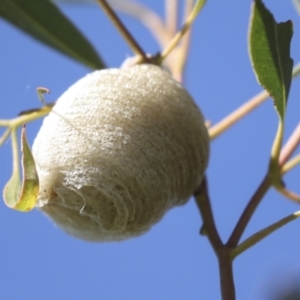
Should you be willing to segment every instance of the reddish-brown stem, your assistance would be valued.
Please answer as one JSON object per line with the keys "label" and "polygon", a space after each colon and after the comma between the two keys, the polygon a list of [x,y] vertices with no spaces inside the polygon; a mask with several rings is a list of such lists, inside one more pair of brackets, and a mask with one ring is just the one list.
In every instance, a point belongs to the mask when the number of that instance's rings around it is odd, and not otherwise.
{"label": "reddish-brown stem", "polygon": [[[250,200],[239,220],[234,229],[226,245],[232,248],[237,246],[240,239],[242,235],[254,212],[261,201],[270,187],[271,187],[271,183],[267,174],[254,194]],[[279,161],[280,166],[284,165],[284,164],[290,157],[293,153],[300,142],[300,123],[296,128],[286,144],[281,151]]]}
{"label": "reddish-brown stem", "polygon": [[222,249],[219,249],[218,254],[219,272],[220,276],[220,280],[221,290],[222,300],[234,300],[236,299],[235,294],[235,290],[233,272],[233,264],[231,256],[231,249],[226,247],[227,246],[223,246]]}
{"label": "reddish-brown stem", "polygon": [[233,248],[237,246],[240,239],[253,214],[263,198],[271,186],[271,183],[267,174],[252,197],[246,207],[235,227],[227,243],[226,244],[227,247]]}
{"label": "reddish-brown stem", "polygon": [[207,181],[205,177],[202,182],[197,189],[194,194],[195,199],[201,215],[203,222],[203,227],[206,234],[212,246],[216,253],[217,253],[218,248],[222,247],[223,245],[215,224],[209,196],[208,191]]}
{"label": "reddish-brown stem", "polygon": [[149,61],[144,51],[143,50],[124,25],[121,21],[117,15],[107,2],[106,0],[98,0],[98,2],[101,7],[106,14],[107,14],[111,21],[119,31],[120,33],[124,38],[132,49],[134,53],[140,56],[141,56],[143,62]]}
{"label": "reddish-brown stem", "polygon": [[203,230],[208,238],[215,252],[218,259],[219,264],[220,280],[222,300],[235,300],[235,290],[233,274],[231,249],[224,245],[222,242],[216,227],[214,219],[209,196],[208,191],[206,179],[205,178],[201,184],[196,191],[194,195],[197,204],[201,214],[203,222]]}

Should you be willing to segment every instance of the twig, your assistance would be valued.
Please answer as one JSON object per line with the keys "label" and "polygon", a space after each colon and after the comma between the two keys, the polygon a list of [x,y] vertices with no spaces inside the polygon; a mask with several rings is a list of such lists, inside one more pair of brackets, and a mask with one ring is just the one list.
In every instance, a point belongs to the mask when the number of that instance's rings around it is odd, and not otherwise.
{"label": "twig", "polygon": [[[190,45],[192,29],[191,27],[190,30],[182,37],[181,42],[171,54],[170,57],[173,53],[173,63],[171,62],[172,66],[172,70],[173,76],[178,81],[182,83],[183,81],[183,72],[187,59]],[[185,8],[184,19],[187,19],[190,14],[191,14],[193,7],[194,0],[186,0],[186,4]]]}
{"label": "twig", "polygon": [[[255,210],[266,193],[272,184],[269,179],[269,175],[267,174],[262,182],[253,196],[250,200],[244,211],[235,227],[226,245],[229,247],[236,247],[243,233]],[[294,131],[288,141],[282,149],[280,155],[279,162],[281,166],[284,164],[293,153],[299,144],[300,140],[300,123]],[[296,157],[292,162],[287,164],[283,166],[282,170],[282,174],[286,172],[300,162],[300,158]],[[295,194],[291,193],[290,192],[290,196]]]}
{"label": "twig", "polygon": [[218,256],[219,270],[220,278],[221,290],[222,300],[235,300],[235,289],[233,273],[233,262],[231,256],[231,249],[229,249],[225,247],[223,247],[223,248],[219,250]]}
{"label": "twig", "polygon": [[211,140],[215,139],[217,137],[221,134],[228,129],[238,121],[253,110],[267,99],[268,99],[269,95],[266,91],[263,91],[258,94],[246,102],[237,109],[231,113],[222,120],[216,124],[212,126],[209,130],[209,135]]}
{"label": "twig", "polygon": [[9,127],[0,138],[0,146],[2,146],[9,137],[11,133],[11,129]]}
{"label": "twig", "polygon": [[271,185],[268,174],[267,174],[252,197],[249,202],[242,214],[235,227],[229,239],[225,245],[231,248],[232,248],[236,247],[243,233],[253,214],[257,207],[260,203],[264,196],[267,192],[271,186]]}
{"label": "twig", "polygon": [[234,284],[232,264],[231,253],[231,249],[223,244],[220,237],[216,227],[211,207],[206,178],[204,178],[201,184],[196,191],[194,195],[197,204],[203,221],[203,228],[209,240],[211,245],[215,252],[218,259],[219,266],[220,280],[222,300],[235,300],[235,289]]}
{"label": "twig", "polygon": [[180,31],[176,34],[169,44],[163,51],[161,55],[161,61],[163,61],[177,45],[186,32],[188,31],[199,13],[203,7],[206,1],[207,0],[197,0],[197,1],[191,13],[186,20]]}
{"label": "twig", "polygon": [[[269,94],[265,91],[263,91],[258,94],[246,102],[237,109],[231,113],[222,120],[215,125],[210,128],[209,131],[209,135],[211,140],[212,140],[217,137],[221,134],[228,129],[238,121],[253,110],[259,105],[269,98]],[[299,63],[294,67],[292,76],[295,78],[300,75],[300,63]]]}
{"label": "twig", "polygon": [[245,251],[275,231],[288,223],[300,217],[300,211],[298,211],[284,218],[265,228],[254,234],[239,245],[239,246],[232,250],[231,255],[232,253],[232,259],[233,259],[243,252]]}
{"label": "twig", "polygon": [[195,192],[194,195],[195,199],[201,215],[202,217],[204,229],[212,246],[216,253],[217,253],[219,248],[223,246],[223,244],[220,237],[216,227],[211,207],[208,191],[207,181],[205,177],[202,182]]}
{"label": "twig", "polygon": [[280,166],[283,166],[291,156],[299,145],[300,143],[300,122],[296,127],[285,145],[282,149],[280,153],[279,162]]}
{"label": "twig", "polygon": [[99,4],[105,13],[107,14],[111,21],[119,31],[120,33],[129,45],[133,51],[136,55],[141,56],[142,61],[144,62],[148,61],[146,54],[124,25],[116,14],[107,2],[106,0],[97,0]]}
{"label": "twig", "polygon": [[[290,161],[286,164],[285,163],[292,155],[296,149],[299,145],[300,141],[300,122],[293,132],[283,148],[281,150],[278,161],[279,161],[278,168],[279,173],[277,176],[281,179],[276,184],[272,183],[277,190],[279,192],[284,196],[289,199],[297,203],[300,203],[300,197],[298,194],[286,189],[281,180],[282,175],[292,168],[296,166],[299,162],[297,158]],[[276,173],[276,168],[275,171]]]}
{"label": "twig", "polygon": [[165,0],[165,20],[166,28],[170,37],[172,37],[176,34],[178,22],[178,0]]}
{"label": "twig", "polygon": [[282,168],[281,170],[282,174],[284,174],[293,168],[297,165],[300,164],[300,154],[299,154],[293,158],[286,163]]}
{"label": "twig", "polygon": [[[188,54],[188,51],[190,46],[191,38],[192,28],[191,28],[182,39],[181,47],[179,48],[183,49],[181,51],[181,57],[179,57],[181,61],[182,66],[180,68],[182,71],[184,67],[183,65],[185,64]],[[184,15],[185,15],[184,19],[187,19],[190,14],[192,13],[193,5],[194,1],[192,0],[186,0],[186,4],[185,11]]]}
{"label": "twig", "polygon": [[34,109],[34,111],[29,110],[25,113],[24,111],[22,115],[10,120],[0,120],[0,127],[7,127],[12,129],[17,128],[21,126],[25,123],[33,121],[42,117],[50,113],[52,109],[53,104],[52,103],[43,107],[39,109]]}
{"label": "twig", "polygon": [[4,133],[0,138],[0,145],[1,147],[11,134],[14,134],[14,131],[19,127],[28,122],[30,122],[40,118],[46,115],[51,111],[54,104],[55,103],[51,103],[41,108],[35,109],[30,110],[21,112],[18,117],[15,118],[10,120],[0,120],[0,127],[7,127],[6,131]]}
{"label": "twig", "polygon": [[110,0],[110,3],[113,8],[134,18],[141,22],[145,27],[149,29],[149,30],[155,38],[161,47],[161,48],[165,47],[171,38],[171,37],[166,29],[164,24],[160,16],[150,9],[143,4],[128,0],[121,0],[123,1],[115,0]]}

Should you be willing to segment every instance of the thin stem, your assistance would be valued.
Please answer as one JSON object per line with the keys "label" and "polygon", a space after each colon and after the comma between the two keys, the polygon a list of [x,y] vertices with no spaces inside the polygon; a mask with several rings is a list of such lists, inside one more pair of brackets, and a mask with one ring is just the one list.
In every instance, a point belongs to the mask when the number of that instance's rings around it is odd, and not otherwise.
{"label": "thin stem", "polygon": [[169,36],[173,37],[176,34],[178,21],[178,0],[165,0],[165,20],[166,26]]}
{"label": "thin stem", "polygon": [[[189,47],[191,39],[191,28],[182,39],[182,47],[187,57],[187,54]],[[184,19],[187,19],[190,14],[191,14],[193,10],[193,6],[194,0],[186,0],[185,10],[184,15]]]}
{"label": "thin stem", "polygon": [[123,1],[115,0],[110,0],[110,3],[113,8],[134,18],[141,22],[145,27],[149,29],[149,30],[155,38],[161,47],[161,48],[165,47],[171,38],[166,28],[164,23],[158,14],[157,14],[149,8],[144,5],[143,4],[128,0],[121,0]]}
{"label": "thin stem", "polygon": [[[9,120],[0,120],[0,127],[8,127],[4,133],[0,138],[0,146],[2,146],[7,139],[11,134],[16,135],[15,130],[19,127],[28,122],[30,122],[40,118],[47,114],[51,111],[54,104],[51,103],[39,109],[34,109],[22,112],[21,112],[19,116],[13,119]],[[11,141],[14,143],[14,140]]]}
{"label": "thin stem", "polygon": [[3,145],[10,135],[11,134],[11,130],[9,127],[0,138],[0,146]]}
{"label": "thin stem", "polygon": [[265,238],[278,229],[292,221],[300,217],[300,211],[298,211],[284,218],[265,228],[254,234],[239,245],[239,246],[232,250],[231,255],[232,253],[232,259],[233,259],[239,255]]}
{"label": "thin stem", "polygon": [[278,128],[276,134],[273,144],[271,152],[271,156],[269,162],[269,168],[268,172],[271,183],[277,190],[281,191],[284,189],[281,177],[281,170],[279,164],[279,157],[282,144],[282,143],[284,128],[283,120],[281,119],[280,119],[278,124]]}
{"label": "thin stem", "polygon": [[[251,218],[257,207],[263,198],[264,196],[271,186],[271,184],[269,174],[267,174],[254,194],[250,200],[239,220],[226,244],[228,247],[232,247],[232,248],[236,247],[249,222]],[[284,147],[291,149],[293,149],[292,145],[289,141]],[[295,143],[294,138],[294,133],[293,133],[291,138],[293,139],[293,143]],[[295,136],[296,136],[298,131],[296,131]],[[281,161],[284,161],[283,157]],[[295,163],[294,161],[293,164]]]}
{"label": "thin stem", "polygon": [[[234,247],[236,246],[253,214],[256,208],[272,184],[270,181],[270,177],[268,173],[264,179],[254,195],[249,202],[238,222],[235,228],[226,245],[230,247]],[[283,153],[281,157],[281,162],[283,162],[291,156],[295,148],[299,143],[298,138],[299,140],[299,130],[298,125],[291,137],[284,147],[283,149]],[[296,202],[300,202],[300,199],[298,195],[285,189],[283,186],[279,190],[283,195],[292,200]],[[281,171],[282,173],[285,172],[299,162],[300,158],[298,158],[294,161],[288,165],[288,169],[285,165],[284,171]]]}
{"label": "thin stem", "polygon": [[195,199],[201,215],[202,217],[203,222],[204,230],[212,246],[216,253],[219,251],[217,250],[223,246],[223,245],[215,224],[209,196],[208,191],[207,181],[205,177],[202,182],[194,194]]}
{"label": "thin stem", "polygon": [[233,231],[226,245],[227,246],[231,248],[232,248],[236,247],[243,233],[257,207],[271,186],[271,182],[270,182],[268,174],[267,174],[250,200],[242,214]]}
{"label": "thin stem", "polygon": [[[269,98],[269,94],[265,91],[263,91],[258,94],[246,102],[237,109],[231,113],[222,120],[210,128],[209,131],[210,139],[212,140],[216,138],[242,118],[253,110],[259,105],[263,103],[265,100]],[[294,67],[292,76],[295,78],[300,75],[300,63],[299,63]]]}
{"label": "thin stem", "polygon": [[300,164],[300,154],[299,154],[290,160],[284,165],[283,166],[281,170],[282,174],[284,174],[290,170],[295,167],[299,164]]}
{"label": "thin stem", "polygon": [[233,263],[231,257],[231,249],[225,248],[221,251],[219,251],[218,259],[219,265],[220,280],[222,300],[234,300],[236,299],[235,294],[235,289],[233,273]]}
{"label": "thin stem", "polygon": [[15,118],[10,120],[0,120],[0,126],[3,126],[11,128],[11,129],[20,127],[21,126],[25,123],[27,123],[33,121],[42,117],[48,114],[52,110],[52,106],[54,105],[48,105],[39,109],[29,110],[31,111],[22,112],[22,114]]}
{"label": "thin stem", "polygon": [[284,127],[283,120],[280,119],[279,122],[278,127],[275,138],[273,144],[271,152],[271,160],[278,166],[279,157],[282,145],[282,141],[284,132]]}
{"label": "thin stem", "polygon": [[300,202],[300,196],[297,194],[291,191],[286,189],[283,185],[282,183],[282,186],[276,187],[275,187],[278,192],[282,194],[282,195],[290,200],[291,200],[299,204]]}
{"label": "thin stem", "polygon": [[111,21],[118,30],[119,32],[123,37],[136,55],[141,56],[142,61],[146,62],[148,60],[146,55],[142,48],[140,46],[127,29],[119,18],[114,11],[107,2],[106,0],[97,0],[99,4],[105,13],[107,14]]}
{"label": "thin stem", "polygon": [[164,60],[177,45],[186,32],[188,31],[199,13],[203,7],[206,1],[207,0],[197,0],[197,1],[191,13],[186,20],[180,31],[176,34],[169,44],[163,51],[160,58],[161,62]]}
{"label": "thin stem", "polygon": [[[181,84],[183,80],[182,77],[183,71],[187,60],[190,44],[191,38],[192,28],[190,28],[190,29],[185,35],[182,39],[180,45],[178,45],[176,55],[176,60],[174,68],[174,72],[179,75],[175,76],[177,77],[181,77],[180,83],[181,81]],[[187,19],[190,14],[191,14],[193,7],[193,0],[186,0],[185,13],[185,15],[184,19]]]}
{"label": "thin stem", "polygon": [[[169,55],[165,60],[165,64],[169,69],[171,73],[173,78],[182,84],[183,84],[183,71],[187,60],[190,43],[191,35],[191,27],[190,30],[182,37],[181,41]],[[184,20],[188,18],[192,11],[194,2],[193,0],[186,0],[185,3],[185,7]]]}
{"label": "thin stem", "polygon": [[206,178],[204,178],[201,184],[196,191],[194,195],[197,204],[203,220],[203,230],[207,236],[218,258],[221,290],[222,300],[235,300],[235,290],[231,254],[231,249],[223,244],[220,237],[216,227],[211,207],[207,184]]}
{"label": "thin stem", "polygon": [[246,102],[237,109],[231,113],[222,120],[216,124],[212,126],[209,130],[209,135],[211,140],[212,140],[216,138],[242,118],[249,113],[266,100],[269,96],[269,94],[265,91],[263,91],[258,94]]}
{"label": "thin stem", "polygon": [[294,152],[299,145],[300,143],[300,123],[299,123],[294,130],[287,142],[282,149],[279,158],[279,165],[282,166],[284,165]]}
{"label": "thin stem", "polygon": [[[277,191],[281,193],[282,195],[295,202],[298,203],[300,202],[300,196],[292,191],[286,189],[282,182],[281,178],[284,173],[288,170],[284,164],[292,154],[293,154],[300,142],[300,122],[295,129],[287,142],[281,151],[278,160],[275,156],[275,160],[271,161],[270,168],[270,175],[273,180],[273,184]],[[290,168],[295,166],[298,162],[296,156],[296,160],[292,160],[292,165],[289,161],[288,167]],[[283,168],[283,164],[284,166],[284,171]],[[273,150],[272,153],[273,155]]]}
{"label": "thin stem", "polygon": [[10,126],[10,122],[12,121],[9,120],[0,120],[0,127],[9,127]]}

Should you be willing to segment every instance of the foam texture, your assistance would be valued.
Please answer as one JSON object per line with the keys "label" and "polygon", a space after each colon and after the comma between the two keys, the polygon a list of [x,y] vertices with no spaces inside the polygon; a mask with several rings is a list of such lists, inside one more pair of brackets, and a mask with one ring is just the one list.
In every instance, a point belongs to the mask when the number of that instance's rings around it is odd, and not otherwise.
{"label": "foam texture", "polygon": [[121,240],[139,235],[146,231],[162,217],[169,208],[185,203],[193,193],[201,180],[208,162],[209,150],[209,140],[202,114],[186,90],[167,73],[160,68],[152,65],[139,65],[123,69],[108,69],[94,72],[81,79],[73,85],[59,98],[52,111],[45,119],[33,145],[33,152],[40,181],[40,192],[37,206],[54,220],[57,225],[73,236],[92,241],[110,241]]}

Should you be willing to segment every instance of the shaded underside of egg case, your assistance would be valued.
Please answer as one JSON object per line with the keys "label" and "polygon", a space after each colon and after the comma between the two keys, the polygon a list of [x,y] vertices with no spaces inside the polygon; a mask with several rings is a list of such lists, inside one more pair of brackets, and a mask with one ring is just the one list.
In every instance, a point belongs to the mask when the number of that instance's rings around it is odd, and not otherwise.
{"label": "shaded underside of egg case", "polygon": [[169,208],[186,202],[202,179],[208,161],[209,149],[209,139],[202,115],[193,100],[182,86],[171,78],[169,74],[157,66],[149,65],[138,65],[124,69],[110,69],[93,72],[72,85],[58,100],[51,113],[46,117],[33,145],[33,153],[36,163],[41,185],[38,203],[38,207],[47,214],[61,227],[70,234],[86,240],[101,241],[120,240],[139,235],[147,230],[160,219]]}

